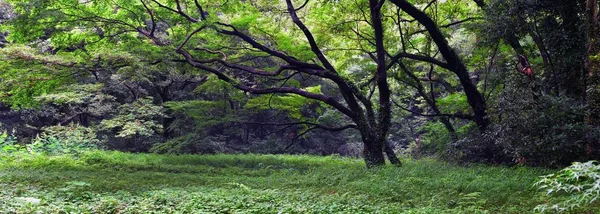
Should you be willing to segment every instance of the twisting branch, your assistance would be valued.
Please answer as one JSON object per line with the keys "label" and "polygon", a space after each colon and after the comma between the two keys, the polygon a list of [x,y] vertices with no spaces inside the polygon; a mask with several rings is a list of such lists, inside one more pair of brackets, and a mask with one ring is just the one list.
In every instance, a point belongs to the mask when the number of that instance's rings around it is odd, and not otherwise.
{"label": "twisting branch", "polygon": [[162,4],[156,0],[151,0],[155,3],[160,7],[176,13],[185,18],[189,21],[195,23],[199,22],[199,20],[193,18],[184,12],[183,11],[180,4],[179,0],[175,0],[177,7],[177,9],[174,9],[169,7]]}
{"label": "twisting branch", "polygon": [[421,10],[425,11],[435,3],[437,2],[437,0],[433,0],[431,1]]}
{"label": "twisting branch", "polygon": [[337,101],[332,97],[321,94],[312,93],[298,88],[290,87],[286,87],[264,88],[265,89],[258,88],[254,88],[239,84],[239,83],[220,71],[214,68],[208,66],[193,59],[189,52],[188,52],[183,49],[180,49],[176,51],[183,56],[189,64],[195,67],[206,71],[211,73],[215,75],[220,79],[230,84],[236,88],[240,90],[254,94],[271,94],[276,93],[291,94],[295,94],[311,99],[318,100],[327,104],[335,108],[344,114],[352,118],[354,117],[354,113],[343,105]]}
{"label": "twisting branch", "polygon": [[[228,35],[235,36],[243,40],[254,47],[266,53],[281,59],[287,62],[292,66],[295,66],[298,70],[308,74],[314,75],[331,80],[336,83],[349,107],[354,113],[348,114],[354,121],[363,114],[363,112],[356,99],[357,98],[368,107],[369,102],[364,95],[360,94],[359,90],[350,83],[349,83],[343,78],[338,75],[333,67],[327,60],[317,46],[313,37],[311,46],[314,46],[313,51],[317,51],[324,61],[321,61],[325,64],[326,68],[321,67],[320,65],[302,62],[286,54],[269,48],[259,43],[249,36],[239,31],[233,26],[229,24],[217,23],[219,25],[231,28],[233,30],[218,29],[218,32]],[[305,26],[304,29],[308,35],[312,36]]]}
{"label": "twisting branch", "polygon": [[185,38],[184,42],[181,43],[176,50],[179,50],[183,48],[191,38],[192,37],[196,34],[203,30],[207,28],[207,26],[203,26],[195,30],[191,33]]}
{"label": "twisting branch", "polygon": [[392,56],[388,65],[387,68],[388,69],[392,68],[400,59],[405,58],[421,61],[431,63],[441,67],[449,70],[452,69],[446,62],[443,62],[434,58],[426,56],[419,55],[402,52],[400,52],[393,56]]}
{"label": "twisting branch", "polygon": [[301,30],[302,31],[309,42],[312,51],[317,57],[325,67],[327,69],[332,72],[336,72],[337,74],[336,70],[325,56],[316,43],[316,42],[313,35],[299,18],[296,13],[296,10],[293,5],[291,1],[292,0],[286,0],[288,11],[293,21]]}
{"label": "twisting branch", "polygon": [[199,11],[200,15],[202,19],[202,20],[206,20],[206,16],[205,12],[203,8],[199,3],[198,0],[194,0],[194,2]]}
{"label": "twisting branch", "polygon": [[[306,63],[302,63],[284,53],[271,49],[259,43],[249,36],[237,30],[233,25],[222,23],[216,23],[220,25],[231,28],[231,30],[219,29],[217,30],[218,32],[226,35],[235,36],[243,40],[254,48],[255,48],[270,55],[274,56],[283,60],[291,64],[308,64]],[[317,65],[313,65],[312,68],[314,69],[318,69],[321,67]]]}
{"label": "twisting branch", "polygon": [[390,0],[390,1],[409,15],[414,18],[427,29],[432,40],[435,43],[446,62],[448,70],[452,71],[459,79],[468,102],[474,113],[474,120],[477,124],[480,131],[484,132],[490,123],[486,110],[487,110],[486,104],[483,95],[478,90],[471,80],[467,67],[455,51],[450,46],[446,38],[440,30],[435,22],[424,12],[418,9],[406,0]]}
{"label": "twisting branch", "polygon": [[265,70],[257,69],[252,67],[241,65],[229,63],[225,61],[221,60],[215,60],[215,62],[217,62],[229,68],[241,70],[249,73],[261,76],[267,76],[271,77],[278,76],[284,71],[289,70],[295,70],[296,68],[292,66],[288,65],[284,65],[279,67],[278,69],[273,72],[263,71]]}
{"label": "twisting branch", "polygon": [[306,0],[301,6],[293,10],[296,11],[303,9],[307,4],[308,4],[309,0]]}

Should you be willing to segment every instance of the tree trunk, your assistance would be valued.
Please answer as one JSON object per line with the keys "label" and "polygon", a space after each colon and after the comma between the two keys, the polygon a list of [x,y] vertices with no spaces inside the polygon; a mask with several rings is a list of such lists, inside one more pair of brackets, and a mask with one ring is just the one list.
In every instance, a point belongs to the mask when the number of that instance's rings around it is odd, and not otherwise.
{"label": "tree trunk", "polygon": [[414,18],[426,28],[448,65],[449,70],[456,74],[466,95],[469,104],[473,110],[474,114],[474,121],[482,132],[486,130],[490,122],[486,112],[486,105],[482,95],[477,88],[472,82],[467,68],[456,52],[450,47],[446,38],[440,30],[436,23],[425,13],[417,8],[406,0],[391,0],[391,2],[400,8],[409,15]]}
{"label": "tree trunk", "polygon": [[456,131],[450,121],[447,117],[442,117],[441,119],[440,117],[440,122],[444,125],[447,130],[449,135],[452,142],[456,142],[458,139],[458,135],[457,137]]}
{"label": "tree trunk", "polygon": [[397,167],[401,167],[402,165],[401,161],[399,159],[396,155],[393,149],[393,148],[389,142],[390,141],[386,141],[385,146],[385,152],[387,157],[391,164],[397,166]]}
{"label": "tree trunk", "polygon": [[385,158],[383,153],[383,149],[384,147],[383,142],[372,141],[370,142],[364,142],[364,146],[363,157],[366,163],[367,168],[372,168],[385,165]]}

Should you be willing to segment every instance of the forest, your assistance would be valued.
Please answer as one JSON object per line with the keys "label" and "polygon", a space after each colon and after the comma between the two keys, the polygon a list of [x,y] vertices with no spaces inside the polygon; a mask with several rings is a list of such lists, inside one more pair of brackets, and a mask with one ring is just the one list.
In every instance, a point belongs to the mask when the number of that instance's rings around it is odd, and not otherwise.
{"label": "forest", "polygon": [[0,0],[0,213],[596,213],[600,210],[600,120],[600,13],[598,0]]}

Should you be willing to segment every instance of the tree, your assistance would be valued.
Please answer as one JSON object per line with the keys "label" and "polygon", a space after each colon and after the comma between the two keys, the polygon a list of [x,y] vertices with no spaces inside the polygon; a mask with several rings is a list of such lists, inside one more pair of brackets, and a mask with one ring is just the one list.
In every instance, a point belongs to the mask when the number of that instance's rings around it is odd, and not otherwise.
{"label": "tree", "polygon": [[[450,46],[443,33],[427,14],[407,1],[391,0],[391,5],[383,0],[337,2],[323,1],[305,1],[295,3],[291,0],[281,1],[191,1],[127,0],[82,2],[73,0],[39,1],[11,1],[20,14],[13,22],[9,37],[10,41],[23,43],[47,36],[54,44],[56,54],[71,55],[84,58],[86,51],[111,47],[132,52],[166,53],[163,58],[186,63],[194,68],[208,72],[237,89],[250,94],[278,96],[294,95],[318,101],[342,113],[350,123],[336,127],[326,126],[308,121],[301,121],[297,124],[308,125],[309,130],[318,129],[333,131],[355,129],[360,133],[364,146],[364,157],[368,168],[385,164],[384,150],[390,160],[399,162],[386,142],[391,123],[392,106],[388,72],[404,59],[409,59],[427,62],[451,71],[457,76],[474,114],[473,118],[482,132],[488,125],[485,101],[475,85],[471,82],[468,70],[458,55]],[[399,44],[400,35],[392,31],[395,27],[388,15],[392,14],[404,17],[400,11],[407,14],[425,27],[445,61],[401,50],[394,50]],[[335,92],[325,93],[311,88],[307,80],[298,84],[290,80],[297,76],[320,79],[335,85]],[[367,75],[357,79],[351,75],[355,70],[362,70]],[[179,60],[171,57],[168,50],[173,50],[180,55]],[[340,38],[353,37],[347,41]],[[363,85],[371,86],[366,91]]]}

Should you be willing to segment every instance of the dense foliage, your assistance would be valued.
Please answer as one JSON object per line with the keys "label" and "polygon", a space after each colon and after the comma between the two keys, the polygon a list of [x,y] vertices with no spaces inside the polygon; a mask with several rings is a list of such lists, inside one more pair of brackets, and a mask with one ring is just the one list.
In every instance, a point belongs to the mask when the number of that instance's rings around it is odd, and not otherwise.
{"label": "dense foliage", "polygon": [[[32,1],[10,1],[2,3],[2,25],[7,43],[1,50],[2,129],[18,136],[25,145],[46,127],[73,123],[94,129],[110,149],[180,153],[249,152],[364,155],[368,163],[379,164],[384,152],[392,160],[396,159],[391,149],[409,148],[412,154],[432,154],[456,160],[555,166],[597,157],[598,131],[595,116],[595,40],[597,9],[592,0],[560,3],[519,1],[389,1],[279,1],[217,2],[189,1],[47,1]],[[514,70],[524,69],[524,64],[517,59],[520,54],[534,72],[530,79]]]}
{"label": "dense foliage", "polygon": [[[46,156],[77,157],[91,150],[113,150],[144,153],[177,154],[251,153],[333,155],[363,158],[368,168],[380,167],[388,162],[403,167],[402,159],[433,157],[451,163],[480,163],[558,168],[585,161],[587,168],[595,167],[591,160],[600,160],[600,26],[598,0],[253,0],[238,1],[218,0],[0,0],[0,149],[10,159],[21,154],[35,159]],[[562,192],[576,198],[554,206],[540,206],[538,210],[570,211],[584,202],[594,204],[598,191],[586,195],[571,190]],[[543,180],[543,189],[559,190],[582,165],[577,164]],[[306,210],[378,211],[371,203],[360,207],[298,208],[288,204],[291,213]],[[74,194],[90,184],[74,182],[64,188]],[[349,203],[357,198],[321,200],[315,204]],[[458,190],[459,196],[477,200],[481,191],[464,193]],[[114,200],[110,204],[123,200],[148,200],[143,195]],[[188,200],[212,200],[190,193]],[[261,190],[249,195],[281,195],[277,192],[268,193]],[[149,194],[184,194],[177,190]],[[598,176],[598,171],[589,169],[589,177]],[[232,182],[235,186],[246,189],[242,183]]]}

